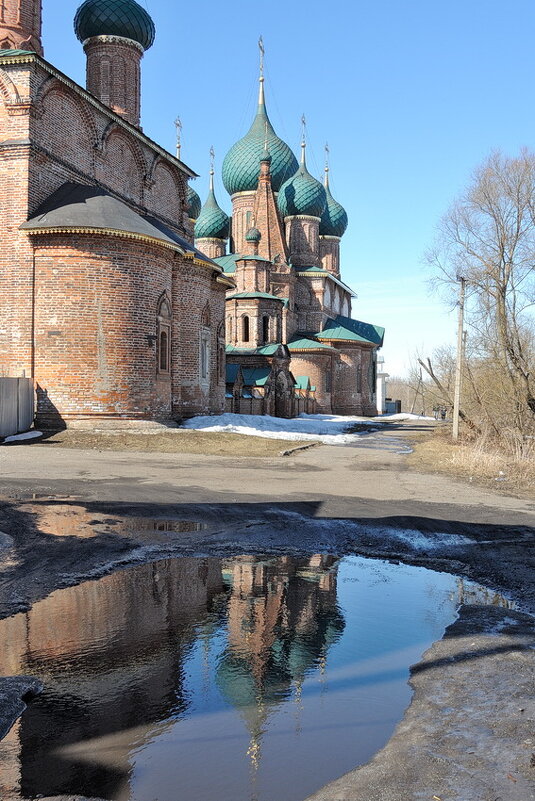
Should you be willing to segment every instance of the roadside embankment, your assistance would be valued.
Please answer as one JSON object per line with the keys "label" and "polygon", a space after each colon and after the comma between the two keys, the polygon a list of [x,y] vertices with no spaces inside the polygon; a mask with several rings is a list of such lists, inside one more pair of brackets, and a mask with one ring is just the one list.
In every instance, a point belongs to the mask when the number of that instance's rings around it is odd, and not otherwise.
{"label": "roadside embankment", "polygon": [[443,639],[435,643],[411,669],[410,683],[414,691],[412,702],[390,741],[370,762],[331,783],[310,797],[307,801],[389,801],[425,799],[440,801],[459,799],[463,801],[530,801],[535,798],[535,738],[534,734],[535,704],[533,697],[533,645],[535,641],[535,623],[533,618],[513,611],[486,607],[466,606],[461,608],[458,620],[447,629]]}

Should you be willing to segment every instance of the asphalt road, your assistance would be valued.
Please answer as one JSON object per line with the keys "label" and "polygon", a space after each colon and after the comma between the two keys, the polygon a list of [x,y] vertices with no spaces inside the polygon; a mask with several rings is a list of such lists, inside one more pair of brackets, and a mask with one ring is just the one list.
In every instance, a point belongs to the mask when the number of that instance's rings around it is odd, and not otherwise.
{"label": "asphalt road", "polygon": [[[169,555],[228,555],[242,553],[355,553],[419,564],[465,576],[502,593],[516,602],[518,612],[484,607],[465,607],[443,640],[433,646],[412,671],[413,701],[391,741],[373,760],[314,796],[315,801],[386,801],[397,800],[528,801],[535,798],[535,710],[533,706],[535,576],[535,502],[490,492],[467,482],[408,470],[405,458],[408,443],[421,433],[417,425],[362,436],[359,447],[316,447],[286,457],[261,459],[172,454],[141,454],[55,449],[53,445],[0,447],[0,556],[1,562],[0,617],[26,608],[55,588],[128,565],[142,553],[147,560]],[[203,529],[170,537],[135,520],[190,520],[202,524]],[[20,686],[11,687],[12,717],[20,713]],[[94,528],[93,521],[113,519],[114,525]]]}

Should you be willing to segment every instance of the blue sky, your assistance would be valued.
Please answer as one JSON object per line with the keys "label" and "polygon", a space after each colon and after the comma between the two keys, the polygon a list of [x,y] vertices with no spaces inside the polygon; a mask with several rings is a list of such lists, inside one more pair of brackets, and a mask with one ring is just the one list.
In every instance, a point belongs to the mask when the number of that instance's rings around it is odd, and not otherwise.
{"label": "blue sky", "polygon": [[[139,0],[151,14],[158,30],[155,44],[143,59],[143,130],[167,149],[174,150],[174,120],[178,113],[182,121],[182,159],[202,176],[193,183],[203,200],[206,193],[210,145],[214,145],[216,156],[216,195],[227,212],[231,205],[218,175],[225,152],[248,130],[256,104],[259,34],[263,35],[266,51],[266,92],[269,115],[278,134],[298,152],[302,112],[308,117],[309,169],[321,176],[325,141],[330,142],[332,194],[347,208],[350,224],[342,241],[343,277],[358,293],[352,316],[387,328],[383,353],[390,374],[404,373],[416,350],[428,356],[437,345],[454,340],[456,315],[427,290],[429,274],[422,264],[423,253],[432,243],[436,224],[482,160],[495,148],[511,154],[531,144],[535,121],[533,87],[535,72],[535,6],[531,0],[374,0],[335,0],[331,2],[278,0],[268,2]],[[85,84],[85,57],[71,27],[77,4],[59,0],[43,0],[45,57],[80,83]]]}

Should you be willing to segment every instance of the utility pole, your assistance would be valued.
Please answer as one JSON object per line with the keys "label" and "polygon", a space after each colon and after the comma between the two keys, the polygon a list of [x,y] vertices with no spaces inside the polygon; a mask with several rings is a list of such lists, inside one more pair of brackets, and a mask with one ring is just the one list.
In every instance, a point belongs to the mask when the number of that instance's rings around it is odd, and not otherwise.
{"label": "utility pole", "polygon": [[463,276],[458,276],[458,280],[460,281],[459,298],[458,327],[457,338],[457,351],[455,379],[453,419],[453,426],[452,435],[454,440],[457,440],[459,435],[459,418],[463,362],[464,348],[464,318],[465,288],[466,280]]}

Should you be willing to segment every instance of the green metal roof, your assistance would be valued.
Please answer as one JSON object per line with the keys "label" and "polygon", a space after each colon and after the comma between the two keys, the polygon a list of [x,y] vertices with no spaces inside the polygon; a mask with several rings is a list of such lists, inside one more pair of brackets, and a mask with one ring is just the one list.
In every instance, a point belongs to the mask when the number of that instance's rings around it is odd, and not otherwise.
{"label": "green metal roof", "polygon": [[256,227],[252,227],[247,231],[245,236],[245,240],[249,242],[259,242],[261,239],[261,233]]}
{"label": "green metal roof", "polygon": [[226,383],[231,383],[233,384],[236,380],[239,374],[241,368],[239,364],[226,364]]}
{"label": "green metal roof", "polygon": [[187,209],[188,217],[193,220],[197,220],[200,214],[201,208],[201,200],[198,194],[192,186],[188,185],[187,192]]}
{"label": "green metal roof", "polygon": [[295,388],[302,389],[309,389],[311,388],[309,376],[295,376]]}
{"label": "green metal roof", "polygon": [[230,355],[236,354],[251,355],[261,355],[270,356],[275,354],[280,347],[280,343],[273,343],[257,348],[237,348],[231,345],[226,345],[226,353]]}
{"label": "green metal roof", "polygon": [[252,256],[249,254],[241,254],[233,253],[217,258],[213,260],[221,267],[226,274],[233,274],[236,270],[236,261],[242,259],[247,258],[270,263],[270,260],[259,256]]}
{"label": "green metal roof", "polygon": [[339,315],[334,319],[329,319],[326,323],[324,330],[314,335],[319,339],[363,342],[382,347],[385,328]]}
{"label": "green metal roof", "polygon": [[137,42],[146,50],[152,46],[155,36],[155,27],[152,19],[146,10],[133,0],[85,0],[77,10],[74,21],[74,27],[77,38],[82,42],[92,37],[103,35],[123,37]]}
{"label": "green metal roof", "polygon": [[31,51],[18,49],[0,49],[0,57],[8,56],[31,55],[35,55],[35,51]]}
{"label": "green metal roof", "polygon": [[260,161],[265,154],[265,145],[267,136],[267,148],[271,157],[271,184],[276,193],[285,181],[294,174],[298,166],[295,156],[287,144],[277,136],[268,117],[264,100],[263,83],[261,83],[259,102],[256,116],[247,134],[236,143],[232,147],[225,157],[222,168],[222,176],[224,185],[228,193],[232,195],[238,192],[257,190],[260,167]]}
{"label": "green metal roof", "polygon": [[264,367],[262,368],[242,368],[242,372],[245,386],[264,386],[269,378],[271,373],[271,367]]}
{"label": "green metal roof", "polygon": [[295,174],[291,177],[281,186],[277,200],[277,204],[282,217],[305,215],[321,218],[326,206],[327,200],[326,192],[323,184],[309,173],[306,165],[304,143],[301,163]]}
{"label": "green metal roof", "polygon": [[322,350],[331,351],[335,349],[330,346],[311,338],[315,335],[308,336],[299,334],[287,344],[290,351],[307,350]]}
{"label": "green metal roof", "polygon": [[273,295],[268,293],[260,292],[243,292],[227,296],[225,300],[238,299],[264,299],[275,300],[280,302],[284,304],[284,299]]}
{"label": "green metal roof", "polygon": [[319,230],[319,234],[331,236],[342,237],[347,228],[348,222],[347,214],[344,208],[332,196],[327,182],[326,191],[327,202],[320,221]]}
{"label": "green metal roof", "polygon": [[194,227],[194,234],[196,239],[209,238],[227,239],[229,235],[229,217],[218,205],[213,188],[211,187],[206,201],[201,210]]}

